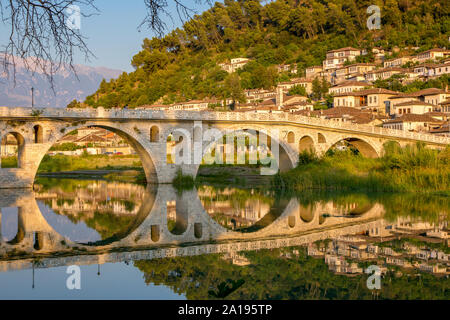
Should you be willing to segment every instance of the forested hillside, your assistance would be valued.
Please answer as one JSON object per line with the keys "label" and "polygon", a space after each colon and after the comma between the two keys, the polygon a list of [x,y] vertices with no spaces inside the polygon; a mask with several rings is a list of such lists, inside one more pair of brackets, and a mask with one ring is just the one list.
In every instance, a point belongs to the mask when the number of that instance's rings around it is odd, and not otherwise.
{"label": "forested hillside", "polygon": [[[216,3],[213,7],[162,38],[144,39],[141,51],[130,61],[136,70],[128,74],[124,73],[118,78],[109,82],[103,81],[98,91],[86,99],[85,104],[94,107],[136,106],[155,103],[169,103],[214,97],[221,99],[228,97],[236,97],[241,89],[270,88],[278,82],[301,76],[306,66],[321,65],[328,50],[349,46],[369,49],[378,45],[386,49],[410,47],[420,47],[421,51],[436,47],[448,47],[450,32],[450,7],[441,0],[301,0],[276,0],[264,5],[257,0],[243,1],[224,0],[224,3]],[[216,65],[236,57],[246,57],[253,60],[235,74],[229,74]],[[381,8],[382,26],[380,30],[368,30],[366,23],[369,16],[366,9],[374,3]],[[297,63],[299,74],[277,74],[274,65]],[[357,60],[368,62],[372,58],[370,54]]]}

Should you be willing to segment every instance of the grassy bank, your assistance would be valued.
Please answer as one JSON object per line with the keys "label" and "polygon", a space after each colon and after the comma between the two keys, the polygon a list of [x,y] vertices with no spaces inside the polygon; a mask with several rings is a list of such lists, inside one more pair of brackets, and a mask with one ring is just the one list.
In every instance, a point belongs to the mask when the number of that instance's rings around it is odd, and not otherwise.
{"label": "grassy bank", "polygon": [[450,175],[450,146],[441,151],[429,149],[420,144],[401,148],[392,142],[385,146],[385,155],[377,159],[370,159],[354,154],[350,151],[328,154],[320,159],[309,153],[300,154],[300,165],[291,171],[276,176],[273,182],[273,187],[277,189],[282,188],[286,190],[299,191],[314,189],[320,189],[350,191],[363,190],[377,192],[406,192],[439,193],[450,195],[449,179]]}
{"label": "grassy bank", "polygon": [[46,156],[44,158],[39,168],[38,173],[47,173],[62,172],[84,170],[142,170],[141,161],[137,155],[116,155],[112,156],[104,155],[93,155],[71,156],[60,155],[52,156]]}
{"label": "grassy bank", "polygon": [[17,168],[18,162],[17,157],[2,157],[1,160],[1,168]]}

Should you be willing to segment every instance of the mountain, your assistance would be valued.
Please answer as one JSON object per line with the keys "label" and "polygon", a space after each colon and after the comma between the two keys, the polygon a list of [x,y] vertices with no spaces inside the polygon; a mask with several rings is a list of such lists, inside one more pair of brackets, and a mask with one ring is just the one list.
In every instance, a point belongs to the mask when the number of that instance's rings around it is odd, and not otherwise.
{"label": "mountain", "polygon": [[82,65],[75,65],[77,76],[68,67],[63,67],[58,71],[54,77],[54,81],[55,91],[52,90],[47,77],[42,73],[37,72],[33,74],[26,69],[23,61],[17,59],[16,68],[16,83],[14,86],[14,80],[11,71],[8,79],[7,73],[0,74],[0,106],[19,107],[27,107],[31,106],[31,88],[34,87],[35,107],[50,107],[65,108],[69,103],[75,99],[82,101],[89,95],[96,91],[103,79],[107,80],[118,77],[123,71],[111,69],[103,67],[93,67]]}

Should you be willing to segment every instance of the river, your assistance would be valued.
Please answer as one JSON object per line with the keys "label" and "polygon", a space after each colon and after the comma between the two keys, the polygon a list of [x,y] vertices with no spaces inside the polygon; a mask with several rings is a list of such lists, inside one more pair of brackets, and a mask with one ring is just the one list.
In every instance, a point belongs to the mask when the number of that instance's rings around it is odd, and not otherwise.
{"label": "river", "polygon": [[[0,299],[307,299],[450,299],[449,208],[449,198],[403,194],[384,194],[309,192],[291,195],[277,193],[262,186],[221,186],[204,184],[187,191],[176,190],[171,185],[145,186],[130,183],[80,179],[38,178],[34,190],[0,190],[1,226],[0,241]],[[371,274],[366,272],[372,265],[380,272],[380,290],[375,280],[369,285]],[[79,266],[79,278],[70,283],[71,266]],[[79,288],[72,286],[79,281]]]}

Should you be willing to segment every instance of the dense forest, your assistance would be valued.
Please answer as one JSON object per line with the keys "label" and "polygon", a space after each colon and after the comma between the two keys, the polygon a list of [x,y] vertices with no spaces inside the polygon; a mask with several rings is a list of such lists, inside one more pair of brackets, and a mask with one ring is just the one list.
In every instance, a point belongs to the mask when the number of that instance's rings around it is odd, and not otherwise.
{"label": "dense forest", "polygon": [[[136,71],[124,74],[108,82],[103,81],[96,93],[88,97],[82,105],[112,107],[132,107],[155,103],[169,103],[208,98],[245,100],[241,93],[243,89],[262,88],[271,88],[278,82],[303,75],[305,66],[321,65],[328,50],[349,46],[368,49],[375,47],[391,48],[420,47],[419,52],[435,47],[447,47],[450,33],[449,6],[438,0],[279,0],[275,0],[264,5],[258,0],[224,0],[184,24],[161,38],[144,39],[141,51],[132,58],[131,63]],[[217,65],[237,57],[246,57],[253,60],[236,73],[228,74]],[[367,8],[374,3],[381,8],[381,30],[371,30],[367,28],[368,13]],[[298,75],[287,72],[279,74],[274,65],[283,64],[298,64]],[[369,62],[373,57],[369,54],[361,57],[360,62]],[[70,106],[81,106],[75,100]]]}

